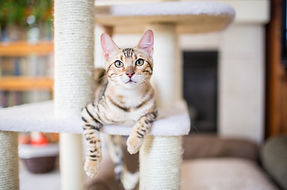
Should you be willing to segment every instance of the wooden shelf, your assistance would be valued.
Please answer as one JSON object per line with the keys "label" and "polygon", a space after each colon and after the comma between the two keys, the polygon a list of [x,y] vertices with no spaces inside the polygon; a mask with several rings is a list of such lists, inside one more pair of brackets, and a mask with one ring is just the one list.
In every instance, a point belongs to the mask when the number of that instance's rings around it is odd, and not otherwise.
{"label": "wooden shelf", "polygon": [[37,55],[41,56],[44,55],[48,55],[52,53],[53,53],[54,49],[53,42],[47,41],[42,41],[35,44],[32,44],[25,41],[21,41],[17,42],[14,42],[0,43],[0,56],[18,56]]}
{"label": "wooden shelf", "polygon": [[11,91],[19,91],[38,90],[43,90],[52,91],[53,89],[54,80],[48,77],[3,77],[1,78],[0,79],[0,90]]}

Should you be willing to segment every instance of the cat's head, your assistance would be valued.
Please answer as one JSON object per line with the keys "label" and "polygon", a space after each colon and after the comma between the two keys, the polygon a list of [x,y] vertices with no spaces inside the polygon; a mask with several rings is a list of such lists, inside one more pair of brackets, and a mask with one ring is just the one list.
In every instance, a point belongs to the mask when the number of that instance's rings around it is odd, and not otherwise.
{"label": "cat's head", "polygon": [[110,37],[106,34],[101,34],[101,43],[106,63],[105,62],[105,67],[107,74],[109,82],[118,85],[128,88],[135,88],[145,84],[149,81],[153,72],[153,63],[152,59],[154,39],[152,30],[147,30],[144,34],[136,47],[132,48],[128,48],[122,49],[118,47]]}

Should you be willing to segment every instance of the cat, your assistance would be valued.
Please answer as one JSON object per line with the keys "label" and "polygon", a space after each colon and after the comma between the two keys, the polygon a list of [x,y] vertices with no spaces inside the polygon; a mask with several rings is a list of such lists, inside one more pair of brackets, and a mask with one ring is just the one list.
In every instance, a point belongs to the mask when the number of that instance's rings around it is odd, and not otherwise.
{"label": "cat", "polygon": [[103,125],[133,125],[132,129],[127,141],[127,149],[130,154],[134,154],[138,152],[143,142],[145,137],[151,129],[152,124],[157,118],[157,112],[154,89],[150,83],[150,79],[153,73],[153,61],[152,56],[153,52],[154,36],[152,30],[147,30],[143,35],[137,46],[133,48],[120,49],[108,35],[104,33],[101,36],[101,44],[105,59],[105,70],[99,70],[97,78],[97,88],[95,92],[95,98],[94,102],[85,106],[82,110],[82,117],[84,134],[87,144],[87,153],[84,167],[86,174],[90,177],[94,177],[98,173],[100,165],[102,159],[101,144],[99,132]]}

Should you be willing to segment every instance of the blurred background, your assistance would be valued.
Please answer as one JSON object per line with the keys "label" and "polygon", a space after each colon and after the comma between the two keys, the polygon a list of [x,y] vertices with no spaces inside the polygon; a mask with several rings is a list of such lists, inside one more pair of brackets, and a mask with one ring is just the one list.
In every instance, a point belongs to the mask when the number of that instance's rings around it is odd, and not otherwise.
{"label": "blurred background", "polygon": [[[264,177],[259,179],[258,183],[267,184],[268,189],[286,189],[287,185],[282,178],[287,176],[287,166],[281,166],[282,170],[273,167],[268,161],[274,147],[282,147],[285,152],[279,157],[287,162],[287,147],[286,143],[287,127],[287,59],[286,6],[285,0],[209,0],[213,2],[222,2],[230,5],[236,10],[236,17],[233,24],[225,30],[220,32],[204,34],[190,34],[186,28],[178,28],[179,41],[183,70],[183,95],[189,107],[191,122],[191,129],[190,136],[184,138],[184,159],[188,160],[212,158],[242,158],[253,161]],[[0,107],[4,108],[21,104],[49,100],[53,98],[53,0],[0,0]],[[48,184],[46,189],[59,189],[59,173],[54,168],[57,156],[57,148],[52,148],[58,141],[58,134],[34,133],[23,133],[19,137],[20,144],[41,147],[52,146],[50,159],[39,165],[46,165],[52,163],[50,167],[35,169],[29,156],[21,155],[26,166],[21,165],[21,189],[37,189],[36,180],[39,185]],[[113,39],[121,47],[128,47],[133,46],[140,39],[143,28],[126,27],[115,27]],[[112,5],[118,3],[139,3],[140,1],[125,1],[97,0],[96,6]],[[96,38],[95,65],[103,62],[97,37]],[[101,186],[107,189],[118,189],[123,188],[118,186],[109,186],[110,182]],[[268,142],[277,138],[281,139],[269,148]],[[97,24],[95,30],[97,35],[103,31]],[[25,146],[30,155],[35,150]],[[184,170],[183,176],[190,176],[189,171]],[[34,173],[46,173],[51,172],[40,176]],[[93,189],[93,181],[88,188]],[[183,185],[184,189],[188,189],[189,185]],[[237,189],[247,189],[239,185]],[[189,177],[183,177],[187,182]],[[259,181],[263,179],[268,182]],[[32,181],[36,183],[28,183]]]}

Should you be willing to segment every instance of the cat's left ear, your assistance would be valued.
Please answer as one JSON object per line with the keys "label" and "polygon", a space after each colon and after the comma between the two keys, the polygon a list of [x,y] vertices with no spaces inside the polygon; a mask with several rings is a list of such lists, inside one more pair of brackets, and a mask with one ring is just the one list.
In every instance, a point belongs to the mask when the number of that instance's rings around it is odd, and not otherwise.
{"label": "cat's left ear", "polygon": [[142,37],[137,46],[137,48],[143,50],[147,55],[151,57],[153,53],[154,37],[152,30],[147,30]]}

